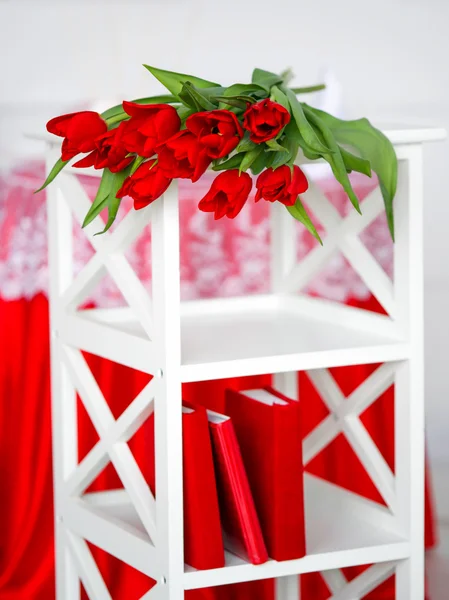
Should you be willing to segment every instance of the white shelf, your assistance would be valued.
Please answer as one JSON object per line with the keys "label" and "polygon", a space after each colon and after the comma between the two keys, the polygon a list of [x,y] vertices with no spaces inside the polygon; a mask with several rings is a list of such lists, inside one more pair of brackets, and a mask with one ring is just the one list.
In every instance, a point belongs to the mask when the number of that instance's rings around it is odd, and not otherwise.
{"label": "white shelf", "polygon": [[[306,473],[305,484],[307,537],[307,556],[301,559],[278,562],[271,560],[262,565],[254,566],[230,553],[226,552],[226,567],[218,569],[199,571],[185,565],[184,582],[185,589],[191,589],[340,568],[351,566],[399,560],[409,556],[411,545],[395,530],[392,518],[385,508]],[[73,530],[106,551],[117,554],[118,548],[114,540],[121,536],[122,541],[120,551],[121,556],[151,576],[156,552],[125,490],[86,495],[84,500],[72,500],[65,519]],[[115,530],[115,535],[107,535],[111,529]]]}
{"label": "white shelf", "polygon": [[[197,381],[258,374],[403,360],[409,356],[409,345],[397,337],[392,321],[381,315],[305,297],[285,298],[273,295],[190,302],[181,304],[181,376],[183,381]],[[153,355],[151,343],[130,309],[81,310],[64,321],[60,334],[65,343],[153,374],[157,359]]]}
{"label": "white shelf", "polygon": [[[73,280],[73,216],[80,224],[92,204],[71,169],[65,169],[47,192],[49,224],[53,427],[55,486],[56,594],[59,600],[77,600],[80,578],[92,599],[111,599],[84,539],[89,541],[158,582],[156,589],[143,596],[182,600],[185,590],[275,577],[276,600],[293,600],[298,597],[298,573],[322,572],[334,598],[362,598],[395,571],[397,600],[422,600],[424,593],[424,482],[422,246],[422,142],[444,138],[445,133],[438,128],[387,128],[385,132],[396,146],[399,163],[398,193],[395,198],[394,282],[390,281],[358,236],[384,209],[379,189],[363,200],[362,215],[340,216],[316,185],[307,192],[327,233],[324,248],[313,249],[307,260],[295,265],[294,223],[283,207],[273,205],[271,215],[272,294],[180,303],[179,199],[176,182],[148,209],[128,213],[113,232],[99,238],[92,235],[102,228],[101,218],[83,230],[97,253]],[[293,398],[298,395],[296,371],[307,371],[330,412],[308,435],[304,444],[307,463],[341,433],[348,441],[389,508],[374,503],[311,476],[306,477],[307,555],[302,559],[253,566],[228,553],[225,568],[199,572],[183,564],[182,382],[273,373],[276,387]],[[341,251],[387,312],[388,316],[296,294],[321,268],[335,250]],[[156,376],[116,420],[79,349]],[[395,471],[391,470],[359,417],[393,383],[395,395]],[[155,450],[158,498],[154,499],[126,443],[153,409],[156,416]],[[128,246],[149,222],[151,226],[153,297],[149,297],[123,258]],[[131,308],[75,310],[105,271],[111,275]],[[346,398],[328,370],[332,367],[385,362]],[[78,464],[77,391],[99,434],[99,442],[85,458]],[[81,496],[110,458],[126,490]],[[338,570],[345,566],[373,565],[349,583]],[[50,170],[60,153],[56,147],[49,150],[47,165]]]}

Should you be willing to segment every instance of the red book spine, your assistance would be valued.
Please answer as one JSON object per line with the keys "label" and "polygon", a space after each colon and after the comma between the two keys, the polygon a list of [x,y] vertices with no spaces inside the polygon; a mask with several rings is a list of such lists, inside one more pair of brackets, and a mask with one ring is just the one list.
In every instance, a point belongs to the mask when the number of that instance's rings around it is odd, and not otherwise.
{"label": "red book spine", "polygon": [[293,402],[287,406],[273,405],[274,427],[274,471],[275,475],[274,526],[274,550],[273,557],[277,560],[286,560],[304,557],[306,552],[305,545],[305,525],[303,479],[302,448],[300,406],[298,402]]}
{"label": "red book spine", "polygon": [[184,508],[184,548],[185,562],[197,569],[210,569],[223,567],[225,563],[218,499],[210,437],[206,411],[200,408],[190,413],[183,413],[183,456]]}
{"label": "red book spine", "polygon": [[218,423],[209,423],[213,446],[217,477],[217,483],[222,521],[222,526],[225,534],[226,546],[237,555],[248,560],[253,564],[262,564],[268,560],[267,552],[243,462],[231,419]]}
{"label": "red book spine", "polygon": [[305,555],[305,542],[301,425],[300,404],[290,400],[279,394],[274,394],[287,401],[287,405],[267,405],[245,396],[245,394],[228,390],[226,396],[226,410],[233,422],[262,528],[269,556],[276,560],[285,560],[299,558]]}

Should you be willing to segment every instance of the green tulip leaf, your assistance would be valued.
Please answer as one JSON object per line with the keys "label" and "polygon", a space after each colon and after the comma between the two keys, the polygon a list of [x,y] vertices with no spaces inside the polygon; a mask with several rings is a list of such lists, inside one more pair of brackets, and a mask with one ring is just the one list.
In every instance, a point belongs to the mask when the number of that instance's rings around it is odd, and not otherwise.
{"label": "green tulip leaf", "polygon": [[371,168],[377,175],[385,207],[387,219],[391,235],[394,241],[394,225],[393,202],[397,187],[397,158],[393,146],[386,136],[376,128],[365,118],[356,120],[346,121],[334,117],[323,111],[309,107],[307,108],[316,115],[329,127],[338,143],[347,145],[355,149],[362,158],[370,162]]}
{"label": "green tulip leaf", "polygon": [[308,120],[301,104],[296,97],[292,90],[286,88],[284,91],[289,101],[291,112],[296,123],[299,131],[305,143],[310,151],[320,153],[327,153],[332,152],[332,149],[328,148],[320,139]]}
{"label": "green tulip leaf", "polygon": [[107,205],[107,201],[111,188],[113,173],[109,169],[105,168],[103,171],[99,187],[93,202],[87,214],[86,215],[82,225],[83,228],[90,224]]}
{"label": "green tulip leaf", "polygon": [[189,81],[183,84],[181,92],[179,93],[179,97],[187,106],[200,111],[207,110],[205,111],[213,110],[217,108],[218,104],[214,104],[193,85]]}
{"label": "green tulip leaf", "polygon": [[287,97],[277,86],[273,86],[271,90],[271,99],[281,105],[289,111],[289,113],[291,112],[290,105]]}
{"label": "green tulip leaf", "polygon": [[274,139],[271,139],[265,142],[267,147],[269,151],[282,152],[287,152],[287,149],[279,143]]}
{"label": "green tulip leaf", "polygon": [[336,179],[342,186],[356,210],[361,213],[358,199],[353,189],[347,173],[346,166],[339,147],[331,130],[325,122],[320,117],[316,115],[314,111],[312,112],[308,106],[304,106],[304,111],[310,121],[314,126],[321,136],[325,144],[330,148],[331,152],[322,154],[323,158],[328,162]]}
{"label": "green tulip leaf", "polygon": [[63,161],[60,157],[54,165],[51,170],[45,181],[40,188],[36,189],[34,193],[38,193],[47,187],[56,177],[68,163],[70,161]]}
{"label": "green tulip leaf", "polygon": [[244,136],[240,141],[236,148],[236,153],[242,152],[246,152],[254,149],[258,146],[254,142],[250,140],[250,136],[249,132],[245,132]]}
{"label": "green tulip leaf", "polygon": [[306,211],[303,205],[299,196],[293,206],[288,206],[286,207],[289,213],[297,220],[302,223],[313,236],[318,240],[321,245],[324,245],[314,225]]}
{"label": "green tulip leaf", "polygon": [[260,174],[265,168],[270,168],[274,154],[275,153],[269,152],[264,151],[258,155],[258,156],[251,165],[251,170],[254,175]]}
{"label": "green tulip leaf", "polygon": [[222,87],[219,84],[190,75],[160,69],[147,65],[143,65],[147,70],[167,88],[170,92],[176,96],[180,94],[183,86],[187,81],[198,88]]}
{"label": "green tulip leaf", "polygon": [[90,224],[106,207],[108,210],[108,219],[104,229],[94,235],[98,235],[104,233],[109,229],[115,220],[121,199],[117,198],[116,194],[123,184],[124,180],[130,173],[132,167],[129,167],[117,173],[113,173],[108,169],[104,169],[100,184],[95,198],[86,216],[82,225],[83,228]]}
{"label": "green tulip leaf", "polygon": [[220,163],[216,163],[212,166],[212,170],[217,171],[234,169],[239,168],[246,153],[242,152],[243,153],[234,154],[232,157],[225,161]]}
{"label": "green tulip leaf", "polygon": [[225,89],[223,95],[227,97],[239,95],[252,93],[257,94],[263,93],[264,96],[266,96],[266,92],[263,87],[255,83],[245,84],[238,83],[232,85]]}
{"label": "green tulip leaf", "polygon": [[246,109],[246,101],[241,98],[236,96],[232,97],[220,96],[216,96],[213,98],[219,102],[219,108],[226,108],[226,106],[232,106],[239,109]]}
{"label": "green tulip leaf", "polygon": [[282,84],[283,80],[281,76],[274,73],[257,68],[254,68],[252,75],[252,83],[258,84],[260,86],[264,89],[269,92],[271,88],[275,85]]}
{"label": "green tulip leaf", "polygon": [[344,162],[346,169],[348,173],[355,171],[363,174],[369,177],[372,175],[371,170],[371,166],[369,161],[365,159],[355,155],[339,145],[340,152]]}
{"label": "green tulip leaf", "polygon": [[263,148],[260,144],[253,149],[245,153],[240,165],[239,170],[240,174],[243,171],[247,171],[258,157],[263,151]]}

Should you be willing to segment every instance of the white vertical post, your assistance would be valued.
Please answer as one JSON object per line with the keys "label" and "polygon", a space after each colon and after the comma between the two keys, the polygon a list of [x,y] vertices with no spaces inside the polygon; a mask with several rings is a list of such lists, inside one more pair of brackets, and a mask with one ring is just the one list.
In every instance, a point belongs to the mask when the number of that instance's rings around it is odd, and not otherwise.
{"label": "white vertical post", "polygon": [[[273,293],[278,292],[281,288],[284,278],[291,272],[296,260],[296,251],[295,222],[286,209],[277,202],[270,205],[271,215],[271,285]],[[289,576],[276,579],[275,585],[276,591],[276,600],[300,600],[300,576]],[[276,373],[273,377],[274,386],[283,393],[298,400],[298,373],[294,372]]]}
{"label": "white vertical post", "polygon": [[411,544],[411,558],[399,563],[396,573],[396,600],[422,600],[424,595],[424,395],[423,369],[424,365],[423,344],[423,276],[422,219],[423,208],[422,189],[422,147],[410,146],[403,150],[405,159],[400,161],[398,191],[395,202],[396,237],[394,263],[394,284],[397,307],[398,323],[409,341],[411,349],[410,360],[398,368],[395,385],[395,463],[398,523]]}
{"label": "white vertical post", "polygon": [[[56,599],[61,600],[80,600],[80,584],[73,559],[66,542],[63,519],[64,489],[63,484],[78,464],[77,418],[76,393],[60,357],[60,346],[58,330],[64,311],[61,296],[73,278],[72,221],[70,210],[61,193],[57,181],[46,189],[47,204],[49,258],[49,290],[51,345],[52,434],[53,442],[53,474],[55,518]],[[49,151],[47,161],[47,174],[58,157],[54,152]]]}
{"label": "white vertical post", "polygon": [[152,279],[155,341],[160,362],[160,371],[155,375],[160,378],[155,397],[156,500],[156,520],[157,536],[156,545],[160,562],[161,576],[159,583],[162,597],[168,600],[184,600],[183,579],[184,566],[183,545],[183,490],[182,467],[182,405],[180,372],[181,360],[180,331],[180,275],[179,212],[177,184],[173,182],[164,196],[155,202],[152,223]]}
{"label": "white vertical post", "polygon": [[283,279],[287,276],[295,264],[297,251],[295,221],[283,205],[276,203],[270,204],[271,236],[271,286],[274,293],[278,292],[281,288]]}

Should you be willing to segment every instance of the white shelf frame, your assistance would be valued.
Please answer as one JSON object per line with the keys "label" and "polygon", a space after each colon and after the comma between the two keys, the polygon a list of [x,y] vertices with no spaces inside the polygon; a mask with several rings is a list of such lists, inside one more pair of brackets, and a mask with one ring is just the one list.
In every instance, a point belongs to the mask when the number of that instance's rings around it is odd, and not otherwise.
{"label": "white shelf frame", "polygon": [[[299,599],[298,574],[321,570],[334,600],[361,598],[395,571],[397,600],[421,600],[424,596],[424,403],[423,399],[422,142],[442,138],[442,131],[393,131],[399,162],[399,186],[395,201],[396,241],[394,248],[394,284],[387,277],[357,236],[383,209],[378,187],[362,204],[363,217],[353,212],[343,220],[313,183],[305,197],[328,232],[323,247],[314,249],[300,264],[295,263],[294,222],[280,204],[272,207],[272,296],[180,303],[178,191],[174,183],[162,198],[141,212],[130,211],[112,234],[94,237],[101,226],[100,216],[85,231],[96,252],[80,274],[73,278],[72,220],[80,225],[90,203],[76,176],[80,171],[67,168],[47,190],[49,237],[52,391],[57,600],[79,600],[80,579],[92,600],[111,600],[85,539],[158,581],[142,600],[182,600],[186,589],[275,577],[277,600]],[[388,509],[325,482],[307,477],[312,508],[332,515],[327,534],[315,531],[316,522],[306,523],[314,546],[304,559],[281,562],[271,561],[256,568],[228,554],[226,568],[200,572],[183,565],[181,382],[271,372],[277,388],[297,398],[297,371],[306,369],[331,413],[303,442],[306,464],[341,432],[345,435],[384,499]],[[381,341],[341,348],[321,347],[233,359],[219,357],[210,362],[190,362],[182,356],[182,320],[210,315],[219,322],[221,315],[246,315],[252,306],[276,319],[279,313],[316,322],[316,328],[344,324],[348,330],[381,336]],[[337,248],[343,253],[388,313],[388,317],[297,295]],[[81,348],[155,376],[119,418],[115,420],[82,355]],[[395,386],[395,475],[391,471],[358,417],[393,381]],[[153,497],[126,442],[155,409],[157,500]],[[145,290],[124,256],[125,249],[152,222],[152,299]],[[106,272],[112,276],[129,305],[129,309],[81,311],[76,309]],[[327,367],[376,362],[384,363],[346,400],[328,371]],[[76,390],[99,434],[99,441],[78,466]],[[124,484],[125,490],[92,494],[83,492],[110,460]],[[349,584],[340,569],[346,566],[374,564]],[[48,144],[47,169],[55,163],[59,150]],[[346,529],[332,533],[334,523],[348,523]],[[128,324],[138,323],[139,333]],[[367,536],[359,541],[356,532]]]}

